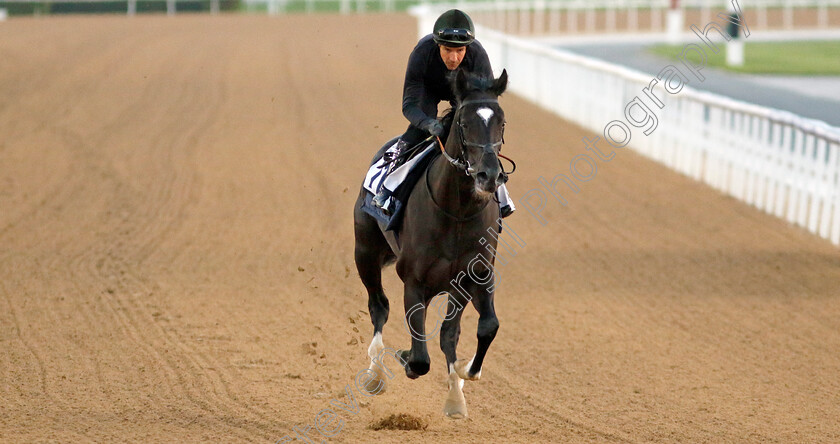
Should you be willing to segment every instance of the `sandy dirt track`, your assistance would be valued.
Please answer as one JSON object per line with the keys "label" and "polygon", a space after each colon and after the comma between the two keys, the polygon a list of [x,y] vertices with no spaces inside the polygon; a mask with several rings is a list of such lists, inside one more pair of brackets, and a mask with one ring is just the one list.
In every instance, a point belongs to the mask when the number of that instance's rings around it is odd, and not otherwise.
{"label": "sandy dirt track", "polygon": [[[404,63],[415,42],[415,22],[407,16],[307,16],[56,17],[0,22],[0,299],[0,442],[270,442],[309,424],[334,399],[348,401],[343,389],[366,364],[371,331],[366,296],[353,265],[352,206],[369,157],[383,141],[405,129],[399,110]],[[569,206],[548,208],[544,227],[522,210],[508,220],[527,245],[499,271],[503,281],[496,300],[501,326],[479,381],[465,384],[470,419],[454,422],[440,414],[446,391],[444,361],[436,341],[431,346],[432,372],[413,382],[398,374],[385,395],[358,400],[359,413],[338,412],[345,425],[331,442],[504,442],[840,442],[840,251],[828,243],[624,150],[569,198]],[[538,185],[536,178],[566,172],[587,133],[508,94],[501,99],[508,118],[506,153],[517,158],[520,168],[509,184],[515,198]],[[384,333],[386,346],[401,347],[410,343],[403,326],[401,285],[390,268],[385,281],[393,312]],[[429,422],[425,431],[369,430],[368,425],[393,413],[409,413]],[[459,354],[466,358],[474,351],[476,315],[467,308]]]}

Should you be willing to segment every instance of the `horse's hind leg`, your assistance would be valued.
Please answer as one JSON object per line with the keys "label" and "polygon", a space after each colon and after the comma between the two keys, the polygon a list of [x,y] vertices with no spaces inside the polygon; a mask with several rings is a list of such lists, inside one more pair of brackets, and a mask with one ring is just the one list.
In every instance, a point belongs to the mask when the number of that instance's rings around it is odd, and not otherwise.
{"label": "horse's hind leg", "polygon": [[373,338],[369,347],[368,353],[371,360],[370,369],[376,373],[377,378],[369,381],[365,388],[369,393],[378,394],[385,392],[386,384],[382,368],[376,362],[384,348],[382,337],[383,326],[387,322],[389,311],[389,302],[384,292],[381,281],[382,267],[394,256],[374,220],[365,214],[356,214],[356,234],[355,261],[359,275],[368,293],[368,306],[373,326]]}

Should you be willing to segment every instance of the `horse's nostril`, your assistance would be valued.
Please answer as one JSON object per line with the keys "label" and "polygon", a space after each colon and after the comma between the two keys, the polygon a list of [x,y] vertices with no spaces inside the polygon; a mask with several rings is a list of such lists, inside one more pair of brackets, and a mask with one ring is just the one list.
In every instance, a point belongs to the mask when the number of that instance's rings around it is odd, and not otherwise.
{"label": "horse's nostril", "polygon": [[476,174],[476,178],[480,181],[485,182],[483,181],[487,181],[488,177],[487,173],[482,171]]}
{"label": "horse's nostril", "polygon": [[503,184],[506,180],[504,172],[500,172],[497,177],[496,180],[496,184],[499,185]]}

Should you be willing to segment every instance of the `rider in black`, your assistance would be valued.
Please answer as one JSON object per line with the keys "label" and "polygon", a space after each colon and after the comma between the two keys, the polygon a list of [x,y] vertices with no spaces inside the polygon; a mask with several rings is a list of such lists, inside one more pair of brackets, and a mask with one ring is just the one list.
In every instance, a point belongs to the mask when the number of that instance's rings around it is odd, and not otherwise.
{"label": "rider in black", "polygon": [[[411,123],[394,148],[388,150],[387,157],[394,158],[407,147],[412,147],[432,135],[440,137],[444,132],[444,127],[436,118],[440,101],[449,101],[454,108],[455,99],[450,82],[450,76],[456,69],[461,68],[473,73],[492,78],[493,74],[488,56],[481,44],[475,40],[475,30],[471,18],[465,13],[455,8],[442,14],[435,22],[433,32],[421,39],[410,54],[404,83],[402,109],[404,115]],[[383,207],[392,193],[383,186],[381,190],[373,199],[374,205]],[[501,209],[502,216],[505,217],[513,212],[513,205],[503,205]],[[507,200],[506,190],[504,198]]]}
{"label": "rider in black", "polygon": [[479,42],[474,39],[474,28],[471,20],[465,13],[454,9],[444,13],[435,23],[434,33],[423,37],[418,43],[409,57],[404,84],[402,110],[404,115],[411,123],[401,139],[405,142],[405,146],[412,146],[431,135],[442,136],[443,128],[436,118],[440,101],[448,101],[454,106],[454,96],[449,81],[450,73],[459,68],[488,77],[493,75],[488,55]]}

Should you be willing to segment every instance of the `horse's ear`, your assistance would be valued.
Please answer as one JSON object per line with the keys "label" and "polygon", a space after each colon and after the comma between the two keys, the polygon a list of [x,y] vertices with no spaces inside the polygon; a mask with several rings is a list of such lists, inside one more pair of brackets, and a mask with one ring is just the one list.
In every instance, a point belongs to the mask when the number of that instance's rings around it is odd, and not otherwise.
{"label": "horse's ear", "polygon": [[467,76],[465,71],[459,68],[455,74],[454,93],[458,102],[460,102],[468,89],[468,81]]}
{"label": "horse's ear", "polygon": [[491,88],[490,89],[496,96],[500,96],[506,89],[507,86],[508,76],[505,68],[499,78],[495,80]]}

